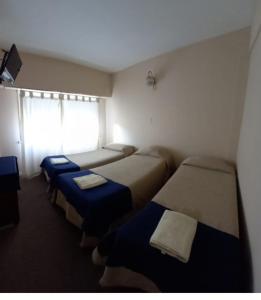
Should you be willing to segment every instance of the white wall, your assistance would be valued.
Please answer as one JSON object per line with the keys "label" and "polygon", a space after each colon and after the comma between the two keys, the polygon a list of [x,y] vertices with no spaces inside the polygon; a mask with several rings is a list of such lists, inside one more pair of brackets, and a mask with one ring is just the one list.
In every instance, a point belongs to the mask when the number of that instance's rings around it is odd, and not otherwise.
{"label": "white wall", "polygon": [[[179,162],[188,155],[199,154],[212,155],[235,161],[245,93],[246,79],[248,64],[249,28],[211,39],[207,40],[149,60],[136,65],[118,73],[114,76],[113,97],[107,101],[107,130],[108,141],[118,141],[133,144],[139,147],[148,146],[154,144],[158,144],[171,148],[177,162]],[[146,85],[145,80],[148,70],[153,71],[158,80],[156,91]]]}
{"label": "white wall", "polygon": [[76,64],[61,60],[35,55],[25,53],[21,53],[21,57],[23,62],[23,65],[14,85],[19,88],[25,88],[38,90],[55,91],[71,93],[80,93],[88,95],[93,95],[103,97],[107,97],[111,96],[112,90],[112,81],[111,74]]}
{"label": "white wall", "polygon": [[0,87],[0,156],[8,156],[13,155],[18,157],[19,165],[21,162],[21,145],[19,144],[20,140],[19,128],[18,111],[17,92],[14,90],[7,89]]}
{"label": "white wall", "polygon": [[261,219],[261,138],[261,35],[259,34],[261,29],[261,1],[258,0],[258,4],[252,30],[252,38],[249,74],[246,98],[243,118],[237,157],[239,182],[243,205],[250,245],[252,260],[254,292],[261,292],[261,237],[260,233]]}

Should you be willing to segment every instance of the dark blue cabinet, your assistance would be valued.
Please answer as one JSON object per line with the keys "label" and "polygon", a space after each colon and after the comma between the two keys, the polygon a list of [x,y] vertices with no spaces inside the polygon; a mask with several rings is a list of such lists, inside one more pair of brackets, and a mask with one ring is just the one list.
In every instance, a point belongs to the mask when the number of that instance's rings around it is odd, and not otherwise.
{"label": "dark blue cabinet", "polygon": [[19,172],[17,161],[17,158],[14,156],[9,156],[7,157],[0,157],[0,227],[13,224],[18,224],[19,220],[18,193],[16,192],[20,189]]}

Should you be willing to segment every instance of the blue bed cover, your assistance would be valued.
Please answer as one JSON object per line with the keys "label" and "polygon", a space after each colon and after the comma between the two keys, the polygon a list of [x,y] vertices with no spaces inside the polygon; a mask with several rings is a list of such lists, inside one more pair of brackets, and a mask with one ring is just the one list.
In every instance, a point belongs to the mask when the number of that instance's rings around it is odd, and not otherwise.
{"label": "blue bed cover", "polygon": [[89,170],[83,170],[83,171],[61,174],[55,178],[55,185],[64,195],[69,203],[74,207],[84,220],[82,228],[88,235],[101,237],[107,232],[111,224],[118,219],[123,216],[132,209],[132,203],[131,192],[128,187],[107,179],[107,183],[90,189],[81,190],[73,180],[73,178],[94,173]]}
{"label": "blue bed cover", "polygon": [[193,244],[190,259],[188,263],[183,263],[176,259],[168,255],[164,255],[157,249],[150,246],[149,241],[161,218],[166,208],[154,202],[151,202],[128,223],[120,227],[115,231],[105,236],[98,248],[101,255],[108,256],[106,265],[112,267],[124,267],[144,275],[155,283],[161,291],[166,292],[236,292],[240,291],[240,261],[239,240],[233,236],[210,227],[199,222]]}
{"label": "blue bed cover", "polygon": [[[40,165],[41,168],[45,169],[52,183],[53,181],[57,175],[67,172],[72,172],[79,171],[80,169],[80,167],[76,164],[69,160],[66,156],[62,155],[57,155],[53,156],[48,156],[44,158]],[[70,161],[68,163],[60,164],[52,164],[50,159],[52,158],[65,158]]]}

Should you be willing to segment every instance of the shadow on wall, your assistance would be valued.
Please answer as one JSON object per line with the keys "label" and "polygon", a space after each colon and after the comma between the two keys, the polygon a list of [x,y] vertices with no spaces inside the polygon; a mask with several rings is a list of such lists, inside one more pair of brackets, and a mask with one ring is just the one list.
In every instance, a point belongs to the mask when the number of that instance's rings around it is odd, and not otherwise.
{"label": "shadow on wall", "polygon": [[177,169],[179,165],[183,160],[189,156],[190,155],[183,155],[185,154],[181,152],[183,151],[178,151],[177,149],[173,149],[173,146],[169,145],[163,145],[156,142],[157,143],[149,143],[149,141],[143,141],[143,144],[138,144],[133,141],[132,140],[128,133],[128,130],[122,126],[117,123],[113,123],[113,133],[111,139],[106,142],[108,142],[128,144],[134,145],[138,150],[152,146],[156,146],[160,147],[171,154],[172,156],[172,166],[176,169]]}
{"label": "shadow on wall", "polygon": [[238,205],[239,225],[241,253],[241,259],[242,265],[241,274],[242,272],[241,278],[242,282],[241,283],[242,288],[242,292],[253,292],[253,277],[252,258],[250,248],[249,237],[246,222],[245,215],[242,203],[242,199],[240,190],[239,186],[238,177],[237,175],[237,185]]}
{"label": "shadow on wall", "polygon": [[[158,82],[160,82],[164,80],[164,79],[168,74],[170,72],[173,70],[173,65],[171,64],[170,63],[169,59],[166,59],[165,63],[161,63],[160,67],[159,68],[155,68],[155,75]],[[168,57],[172,54],[169,54],[165,57]]]}

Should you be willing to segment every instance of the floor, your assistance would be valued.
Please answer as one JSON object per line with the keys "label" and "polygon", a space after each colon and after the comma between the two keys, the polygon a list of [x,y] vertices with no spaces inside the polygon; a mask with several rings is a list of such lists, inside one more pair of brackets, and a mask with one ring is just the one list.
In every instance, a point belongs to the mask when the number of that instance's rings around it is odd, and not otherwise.
{"label": "floor", "polygon": [[91,252],[85,249],[81,249],[79,245],[81,234],[79,230],[65,220],[62,210],[52,205],[48,199],[46,191],[47,186],[42,175],[31,180],[24,180],[20,183],[22,188],[19,194],[20,218],[20,222],[15,228],[0,230],[0,292],[104,292],[99,286],[98,282],[103,272],[103,268],[93,265],[91,258]]}

